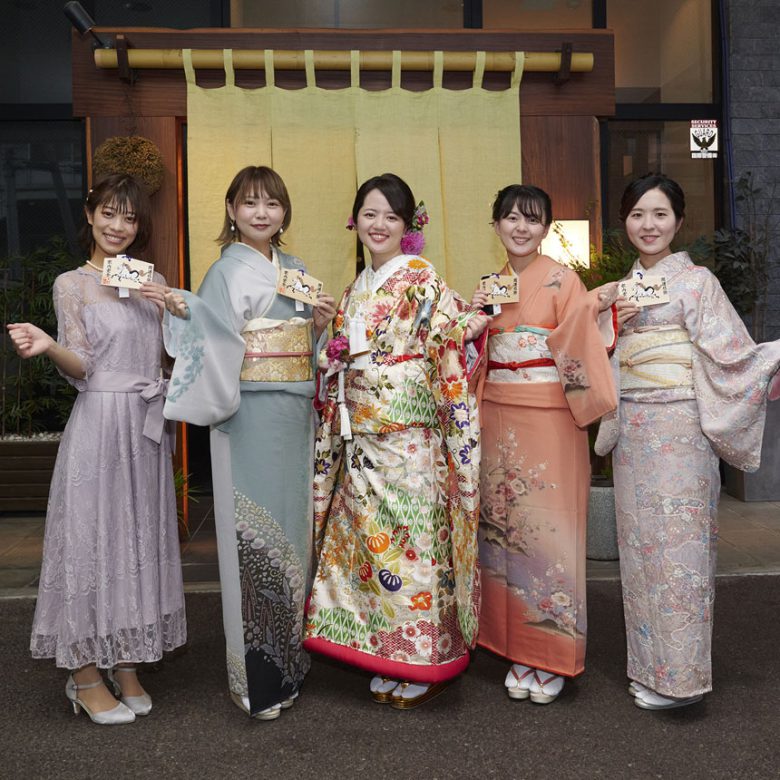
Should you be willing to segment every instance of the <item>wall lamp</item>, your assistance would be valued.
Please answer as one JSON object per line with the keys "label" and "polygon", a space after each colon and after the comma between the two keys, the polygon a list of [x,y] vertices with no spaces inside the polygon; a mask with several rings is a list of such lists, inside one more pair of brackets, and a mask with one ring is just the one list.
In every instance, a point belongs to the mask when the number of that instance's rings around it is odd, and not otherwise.
{"label": "wall lamp", "polygon": [[95,41],[97,46],[101,48],[108,49],[112,48],[111,43],[103,41],[94,31],[95,22],[83,7],[80,2],[74,0],[66,3],[63,10],[65,15],[74,27],[83,37],[87,32],[91,34]]}

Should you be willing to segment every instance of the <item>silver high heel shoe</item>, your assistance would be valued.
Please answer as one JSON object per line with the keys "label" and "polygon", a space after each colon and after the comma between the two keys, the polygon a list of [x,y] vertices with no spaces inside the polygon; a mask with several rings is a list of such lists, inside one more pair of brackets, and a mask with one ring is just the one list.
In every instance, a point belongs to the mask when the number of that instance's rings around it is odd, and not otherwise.
{"label": "silver high heel shoe", "polygon": [[127,696],[123,695],[120,687],[114,676],[115,672],[135,672],[135,666],[117,666],[108,671],[108,677],[114,689],[115,695],[120,698],[120,701],[125,705],[137,716],[145,716],[149,714],[152,708],[152,700],[149,694],[145,693],[140,696]]}
{"label": "silver high heel shoe", "polygon": [[243,696],[231,691],[230,696],[233,702],[243,711],[255,719],[260,720],[275,720],[280,716],[282,708],[285,704],[277,704],[251,715],[250,710],[249,696]]}
{"label": "silver high heel shoe", "polygon": [[92,683],[78,685],[70,674],[66,684],[66,696],[73,706],[74,714],[78,715],[80,710],[84,710],[93,723],[100,725],[118,725],[134,722],[135,714],[124,704],[120,702],[111,710],[94,713],[78,697],[78,691],[95,688],[103,684],[102,680]]}

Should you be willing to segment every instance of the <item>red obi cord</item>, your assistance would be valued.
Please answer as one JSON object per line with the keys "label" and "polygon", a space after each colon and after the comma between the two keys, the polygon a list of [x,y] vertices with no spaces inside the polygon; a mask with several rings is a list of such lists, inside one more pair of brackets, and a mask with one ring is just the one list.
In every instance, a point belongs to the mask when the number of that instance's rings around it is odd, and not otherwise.
{"label": "red obi cord", "polygon": [[411,360],[425,358],[421,352],[416,354],[389,355],[376,362],[378,362],[382,365],[395,365]]}
{"label": "red obi cord", "polygon": [[488,369],[502,369],[513,370],[537,367],[542,367],[555,366],[554,360],[550,358],[540,358],[522,362],[510,362],[506,363],[493,361],[488,361]]}

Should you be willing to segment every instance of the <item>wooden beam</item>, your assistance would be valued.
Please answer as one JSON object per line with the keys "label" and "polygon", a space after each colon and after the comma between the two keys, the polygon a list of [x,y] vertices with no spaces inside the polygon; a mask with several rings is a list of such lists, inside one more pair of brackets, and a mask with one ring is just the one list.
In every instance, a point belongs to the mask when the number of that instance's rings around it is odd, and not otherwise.
{"label": "wooden beam", "polygon": [[[549,73],[526,70],[520,90],[523,116],[568,115],[613,116],[614,112],[614,43],[612,31],[602,30],[540,32],[465,30],[433,31],[405,30],[252,30],[229,28],[194,30],[163,30],[147,28],[114,29],[98,28],[102,39],[113,39],[120,33],[129,41],[128,57],[141,50],[155,49],[180,51],[185,48],[218,50],[218,68],[197,68],[198,85],[207,88],[224,86],[221,49],[261,52],[265,49],[296,51],[301,59],[306,48],[319,52],[360,50],[367,56],[385,56],[394,49],[402,49],[406,58],[437,51],[466,53],[472,59],[475,51],[485,51],[489,57],[514,52],[553,52],[561,49],[563,37],[572,43],[574,58],[583,53],[594,56],[591,72],[575,72],[565,84],[555,85]],[[183,70],[163,68],[138,71],[138,78],[132,89],[120,81],[115,70],[96,68],[92,40],[84,40],[73,31],[73,103],[75,116],[186,116],[186,83]],[[342,88],[349,85],[349,71],[317,69],[317,85],[324,88]],[[390,83],[390,70],[361,70],[361,86],[367,89],[386,89]],[[423,90],[431,87],[431,72],[411,71],[405,65],[401,83],[405,89]],[[299,88],[305,84],[305,74],[299,70],[276,68],[276,84],[283,88]],[[237,85],[249,90],[265,84],[262,68],[236,71]],[[471,85],[471,67],[465,72],[445,70],[444,87],[462,89]],[[510,76],[505,72],[486,71],[482,85],[487,89],[505,89]]]}
{"label": "wooden beam", "polygon": [[[182,49],[127,49],[126,42],[124,48],[108,49],[98,48],[94,50],[95,66],[102,69],[116,69],[120,67],[122,51],[126,54],[130,69],[183,69]],[[524,71],[558,73],[564,63],[561,52],[525,52]],[[319,70],[351,70],[350,51],[313,51],[314,67]],[[232,49],[232,62],[235,70],[264,70],[265,64],[264,52],[260,50]],[[443,68],[447,71],[473,72],[476,66],[476,52],[463,52],[443,51]],[[402,51],[401,71],[432,71],[434,67],[434,52]],[[197,69],[218,69],[224,66],[224,49],[193,49],[192,54],[193,66]],[[370,71],[386,71],[391,69],[392,55],[389,51],[364,51],[360,51],[360,69]],[[286,70],[303,70],[305,66],[304,52],[300,50],[274,50],[274,68]],[[486,72],[512,72],[515,68],[515,52],[486,52],[485,67]],[[594,66],[594,55],[590,53],[571,53],[569,72],[590,73]]]}

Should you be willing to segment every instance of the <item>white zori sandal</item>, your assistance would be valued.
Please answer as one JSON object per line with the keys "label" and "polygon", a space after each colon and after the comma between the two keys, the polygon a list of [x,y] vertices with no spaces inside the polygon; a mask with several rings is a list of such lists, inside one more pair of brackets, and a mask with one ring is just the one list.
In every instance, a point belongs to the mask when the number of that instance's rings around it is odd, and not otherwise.
{"label": "white zori sandal", "polygon": [[690,697],[678,698],[665,697],[648,689],[641,691],[635,696],[634,703],[640,708],[648,710],[664,710],[682,707],[699,702],[704,698],[702,694]]}
{"label": "white zori sandal", "polygon": [[509,697],[518,700],[523,700],[528,698],[530,694],[530,688],[535,670],[522,664],[513,664],[506,676],[504,683]]}
{"label": "white zori sandal", "polygon": [[532,702],[539,704],[548,704],[554,701],[562,691],[565,681],[564,677],[539,670],[535,670],[530,686],[530,697]]}

